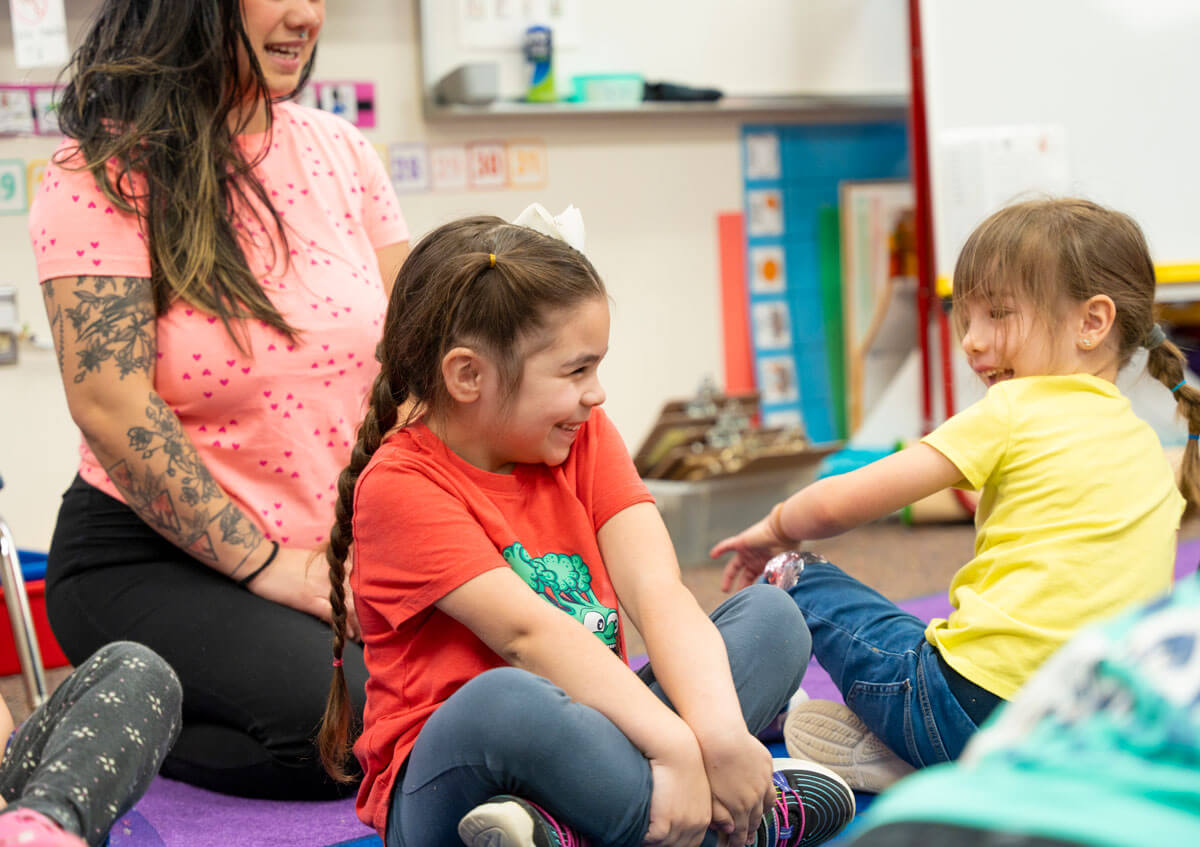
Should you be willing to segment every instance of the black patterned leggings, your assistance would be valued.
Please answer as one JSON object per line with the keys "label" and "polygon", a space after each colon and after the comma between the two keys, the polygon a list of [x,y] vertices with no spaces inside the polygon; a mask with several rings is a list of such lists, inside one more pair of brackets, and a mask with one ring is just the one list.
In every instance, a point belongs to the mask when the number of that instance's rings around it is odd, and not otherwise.
{"label": "black patterned leggings", "polygon": [[182,697],[180,685],[170,666],[149,648],[130,642],[114,642],[101,648],[67,677],[49,698],[14,732],[0,765],[0,791],[9,809],[26,808],[39,812],[94,845],[103,845],[114,821],[132,807],[148,787],[178,732]]}

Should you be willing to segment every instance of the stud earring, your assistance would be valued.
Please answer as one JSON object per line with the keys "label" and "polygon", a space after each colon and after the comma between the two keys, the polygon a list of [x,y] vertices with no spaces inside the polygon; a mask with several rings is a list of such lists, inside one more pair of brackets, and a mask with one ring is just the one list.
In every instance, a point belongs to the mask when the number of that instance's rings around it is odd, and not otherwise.
{"label": "stud earring", "polygon": [[1090,348],[1092,341],[1090,338],[1081,338],[1081,344],[1086,348]]}

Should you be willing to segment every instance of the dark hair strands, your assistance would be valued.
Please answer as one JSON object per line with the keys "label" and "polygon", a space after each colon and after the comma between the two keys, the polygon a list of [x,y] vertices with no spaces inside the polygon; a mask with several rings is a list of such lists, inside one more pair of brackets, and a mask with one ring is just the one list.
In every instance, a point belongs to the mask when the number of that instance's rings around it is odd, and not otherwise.
{"label": "dark hair strands", "polygon": [[[60,167],[89,170],[101,191],[117,209],[137,214],[146,232],[151,261],[151,280],[156,312],[160,315],[178,299],[219,317],[234,343],[246,353],[234,324],[247,319],[260,320],[295,341],[296,333],[271,302],[251,270],[237,237],[232,215],[248,215],[259,228],[272,227],[284,249],[272,261],[290,261],[284,224],[252,170],[269,148],[265,143],[252,160],[242,154],[235,137],[254,113],[242,104],[272,101],[265,79],[243,26],[240,0],[105,0],[63,74],[71,74],[60,100],[59,119],[63,133],[77,142],[83,159],[56,160]],[[251,72],[246,79],[239,78],[239,55],[245,55]],[[307,81],[312,62],[303,71],[299,88]],[[268,140],[271,132],[271,110],[266,109]]]}
{"label": "dark hair strands", "polygon": [[[465,218],[436,228],[416,245],[397,275],[376,357],[381,367],[348,464],[338,478],[335,518],[326,552],[330,569],[334,659],[341,659],[346,640],[345,565],[353,534],[353,497],[360,475],[392,428],[408,425],[421,415],[446,413],[453,405],[441,376],[443,356],[459,344],[478,350],[496,362],[510,398],[519,388],[524,357],[550,327],[555,311],[607,296],[603,283],[586,257],[561,241],[492,216]],[[336,663],[318,741],[322,763],[332,778],[349,782],[346,766],[352,740],[349,697],[343,669]]]}
{"label": "dark hair strands", "polygon": [[[1144,233],[1132,217],[1087,200],[1076,198],[1042,198],[1013,204],[991,215],[969,237],[960,254],[954,270],[953,299],[955,322],[961,335],[966,303],[980,300],[995,305],[1010,297],[1029,303],[1051,333],[1057,329],[1054,322],[1066,303],[1085,301],[1096,295],[1108,295],[1116,305],[1113,329],[1119,368],[1124,368],[1146,340],[1155,323],[1156,274]],[[1165,341],[1149,351],[1146,367],[1149,374],[1170,389],[1184,380],[1185,357],[1174,343]],[[1178,484],[1191,512],[1200,506],[1200,451],[1196,439],[1187,439]],[[1187,421],[1189,435],[1200,435],[1200,389],[1185,384],[1174,392],[1179,414]]]}

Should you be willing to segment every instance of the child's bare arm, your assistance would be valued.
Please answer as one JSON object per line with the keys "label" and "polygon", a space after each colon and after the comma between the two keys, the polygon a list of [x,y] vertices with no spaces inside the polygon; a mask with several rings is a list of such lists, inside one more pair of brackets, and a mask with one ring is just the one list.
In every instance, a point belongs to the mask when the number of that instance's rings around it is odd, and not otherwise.
{"label": "child's bare arm", "polygon": [[650,761],[655,776],[651,808],[651,825],[646,842],[679,845],[698,843],[710,820],[709,792],[697,743],[687,725],[658,699],[602,641],[569,616],[543,600],[508,567],[500,567],[478,575],[437,602],[437,607],[463,624],[509,664],[550,679],[576,701],[595,708],[611,720]]}
{"label": "child's bare arm", "polygon": [[748,732],[736,693],[723,640],[715,626],[683,584],[670,538],[654,504],[641,503],[621,511],[603,526],[597,536],[605,563],[624,608],[645,640],[656,676],[678,713],[693,732],[701,750],[711,790],[713,826],[730,834],[728,844],[743,844],[752,839],[764,809],[774,799],[770,753]]}
{"label": "child's bare arm", "polygon": [[722,587],[726,591],[749,584],[759,577],[766,562],[772,555],[795,546],[803,540],[830,537],[862,524],[888,515],[907,505],[962,481],[964,476],[953,463],[933,447],[919,443],[856,470],[820,480],[791,495],[761,520],[737,535],[719,542],[709,554],[715,558],[730,552],[735,554],[726,567]]}

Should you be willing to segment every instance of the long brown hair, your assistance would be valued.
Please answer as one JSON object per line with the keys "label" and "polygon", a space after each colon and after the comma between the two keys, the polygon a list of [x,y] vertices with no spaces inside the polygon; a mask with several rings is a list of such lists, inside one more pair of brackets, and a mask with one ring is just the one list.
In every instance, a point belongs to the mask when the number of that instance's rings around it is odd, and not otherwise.
{"label": "long brown hair", "polygon": [[[78,142],[79,153],[56,163],[64,167],[90,170],[99,188],[116,208],[138,214],[146,232],[151,261],[151,286],[158,315],[179,298],[220,318],[236,344],[241,345],[232,323],[247,318],[259,319],[294,339],[295,334],[257,282],[238,243],[232,212],[248,212],[265,229],[264,208],[282,246],[274,260],[288,262],[287,238],[282,221],[252,169],[270,147],[265,143],[256,158],[248,161],[233,138],[251,116],[245,102],[271,103],[271,94],[242,22],[241,0],[106,0],[63,73],[71,73],[59,102],[59,123],[64,134]],[[239,75],[239,55],[247,57],[250,74]],[[312,60],[304,68],[297,91],[308,80]],[[229,120],[237,114],[244,123],[231,130]],[[268,140],[271,128],[271,110],[267,108]]]}
{"label": "long brown hair", "polygon": [[[352,537],[353,497],[357,480],[391,428],[409,423],[418,408],[424,414],[441,414],[453,404],[440,373],[443,356],[460,343],[480,350],[497,364],[511,397],[521,385],[523,343],[546,331],[553,312],[606,294],[603,283],[586,257],[563,242],[494,217],[473,217],[449,223],[431,232],[414,249],[398,272],[377,354],[381,368],[370,393],[369,404],[348,464],[339,476],[336,516],[326,551],[330,569],[334,659],[340,661],[346,639],[345,563]],[[345,768],[351,735],[347,686],[340,662],[336,661],[319,742],[322,762],[332,778],[349,781]],[[410,410],[401,421],[401,408]]]}
{"label": "long brown hair", "polygon": [[[1082,303],[1097,295],[1108,295],[1116,306],[1113,331],[1119,368],[1128,364],[1138,347],[1149,346],[1146,368],[1149,374],[1173,391],[1180,415],[1187,420],[1189,435],[1200,435],[1200,390],[1184,383],[1185,357],[1173,342],[1154,337],[1156,277],[1153,262],[1141,227],[1128,215],[1079,198],[1049,198],[1016,203],[991,215],[970,235],[956,263],[953,285],[954,314],[961,333],[967,303],[982,301],[997,306],[1008,296],[1030,304],[1044,327],[1053,333],[1065,303]],[[1178,485],[1192,508],[1200,504],[1200,452],[1195,438],[1187,439]]]}

